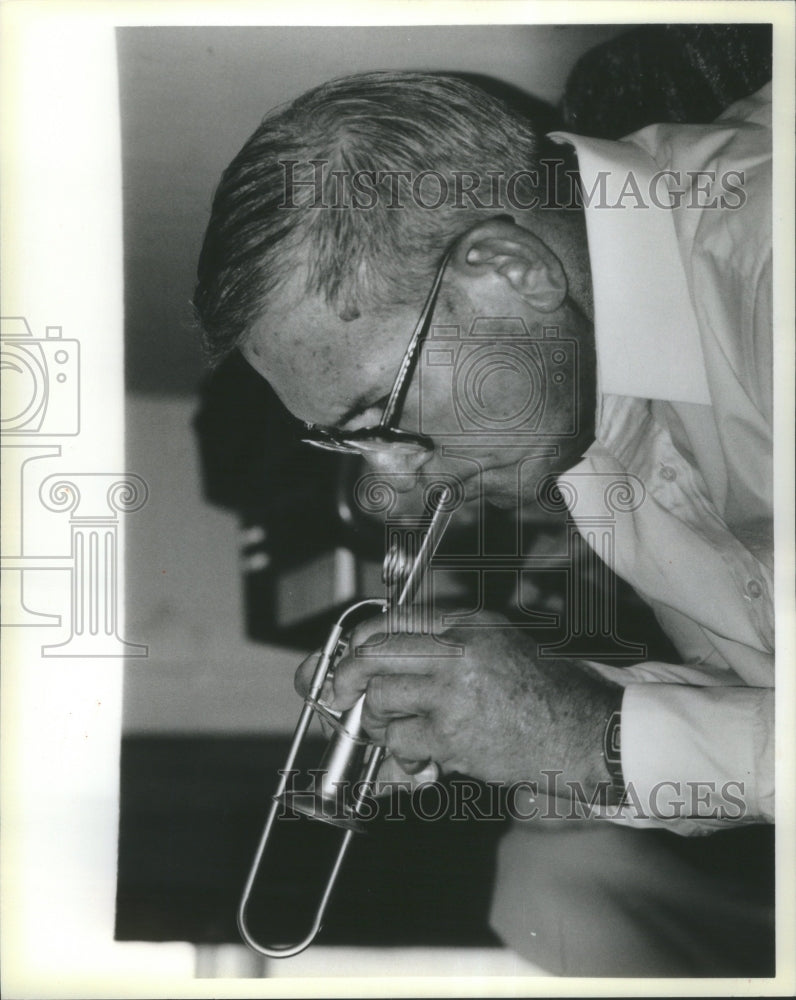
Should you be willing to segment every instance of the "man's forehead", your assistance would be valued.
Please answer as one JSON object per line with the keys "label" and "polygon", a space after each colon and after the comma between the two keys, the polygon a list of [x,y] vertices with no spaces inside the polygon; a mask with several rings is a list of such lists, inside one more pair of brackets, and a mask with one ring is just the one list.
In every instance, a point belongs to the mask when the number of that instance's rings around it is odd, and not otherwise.
{"label": "man's forehead", "polygon": [[[241,345],[243,355],[270,383],[290,411],[302,420],[324,424],[337,423],[353,407],[368,399],[374,400],[390,387],[406,344],[399,343],[401,323],[369,313],[347,322],[320,296],[300,293],[294,281],[279,293]],[[403,330],[403,337],[407,343],[412,330]]]}

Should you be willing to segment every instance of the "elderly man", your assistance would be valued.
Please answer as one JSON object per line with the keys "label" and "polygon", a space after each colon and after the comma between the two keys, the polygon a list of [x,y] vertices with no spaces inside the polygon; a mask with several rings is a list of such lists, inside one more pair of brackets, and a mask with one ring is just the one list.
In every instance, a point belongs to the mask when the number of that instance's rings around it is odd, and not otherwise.
{"label": "elderly man", "polygon": [[[213,355],[237,348],[268,381],[317,444],[362,452],[371,466],[404,488],[422,473],[455,476],[467,497],[505,507],[533,503],[541,483],[556,475],[586,538],[590,511],[609,481],[624,484],[637,498],[615,514],[613,566],[651,606],[681,655],[680,663],[642,662],[622,670],[583,659],[545,658],[525,633],[492,616],[447,634],[466,648],[462,657],[444,657],[420,635],[390,635],[379,657],[348,656],[334,674],[333,707],[347,709],[364,691],[366,727],[390,749],[390,776],[425,764],[495,782],[532,782],[549,801],[572,789],[590,804],[591,817],[571,822],[554,810],[528,810],[501,848],[492,922],[508,943],[550,971],[569,974],[752,975],[771,972],[771,901],[727,882],[727,867],[711,872],[681,845],[685,836],[773,821],[773,691],[770,130],[767,91],[734,105],[712,126],[652,126],[620,142],[536,134],[531,124],[482,91],[454,77],[382,73],[348,78],[319,87],[264,121],[226,171],[217,192],[200,262],[195,304]],[[419,348],[440,330],[458,338],[486,317],[498,345],[520,327],[537,346],[538,400],[528,399],[528,373],[501,363],[472,392],[490,420],[468,436],[452,392],[450,365],[418,364]],[[359,627],[354,647],[383,629],[379,621]]]}

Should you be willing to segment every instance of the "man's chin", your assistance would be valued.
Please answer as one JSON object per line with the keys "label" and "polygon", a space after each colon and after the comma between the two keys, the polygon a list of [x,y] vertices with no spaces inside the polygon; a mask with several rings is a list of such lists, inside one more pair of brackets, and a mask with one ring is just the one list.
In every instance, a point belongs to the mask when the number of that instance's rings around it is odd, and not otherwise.
{"label": "man's chin", "polygon": [[479,477],[475,477],[467,484],[469,488],[467,492],[473,500],[482,500],[492,507],[502,510],[517,509],[518,505],[522,507],[522,498],[517,496],[517,488],[516,469],[512,467],[484,470]]}
{"label": "man's chin", "polygon": [[500,510],[507,510],[521,508],[523,504],[514,493],[510,495],[500,492],[493,493],[485,493],[484,500],[491,506]]}
{"label": "man's chin", "polygon": [[527,504],[535,502],[535,491],[538,481],[553,470],[552,462],[548,467],[537,469],[537,475],[533,477],[526,477],[518,484],[518,470],[515,464],[483,470],[478,476],[473,476],[464,482],[466,496],[468,501],[482,501],[499,510],[522,510]]}
{"label": "man's chin", "polygon": [[483,498],[490,506],[502,510],[517,509],[522,507],[523,501],[521,493],[518,497],[516,475],[502,476],[496,473],[491,475],[488,471],[484,476],[482,487]]}

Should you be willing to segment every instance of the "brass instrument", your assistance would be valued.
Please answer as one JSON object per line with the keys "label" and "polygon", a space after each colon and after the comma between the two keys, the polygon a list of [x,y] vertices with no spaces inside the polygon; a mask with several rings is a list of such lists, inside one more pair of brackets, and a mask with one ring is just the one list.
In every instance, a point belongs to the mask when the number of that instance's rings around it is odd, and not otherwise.
{"label": "brass instrument", "polygon": [[[267,957],[284,958],[296,955],[308,947],[320,931],[327,906],[345,856],[354,833],[363,831],[361,812],[387,750],[371,741],[363,730],[361,720],[365,699],[364,693],[352,707],[344,713],[332,713],[320,700],[322,689],[345,646],[345,635],[366,608],[377,608],[388,614],[402,607],[406,611],[418,589],[451,516],[453,506],[451,488],[443,485],[433,492],[433,509],[428,526],[413,558],[394,548],[388,550],[383,569],[388,598],[359,601],[345,610],[334,625],[320,653],[295,731],[291,745],[250,870],[238,909],[238,926],[243,940],[255,951]],[[298,943],[265,945],[255,939],[247,925],[247,907],[280,808],[325,823],[344,831],[342,839],[308,933]],[[312,719],[317,714],[332,727],[333,733],[318,769],[322,779],[303,791],[287,790],[288,781],[294,770],[299,750]]]}

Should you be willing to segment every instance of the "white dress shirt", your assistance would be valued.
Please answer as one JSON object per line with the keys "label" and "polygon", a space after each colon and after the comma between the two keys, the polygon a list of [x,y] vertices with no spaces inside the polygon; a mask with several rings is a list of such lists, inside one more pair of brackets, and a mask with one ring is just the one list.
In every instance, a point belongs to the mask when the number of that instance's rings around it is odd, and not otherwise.
{"label": "white dress shirt", "polygon": [[578,476],[579,489],[603,490],[601,475],[636,477],[646,495],[635,509],[616,514],[614,568],[650,605],[681,655],[682,664],[644,663],[623,670],[599,665],[599,671],[624,685],[621,750],[624,778],[635,794],[616,818],[619,822],[666,827],[687,835],[743,822],[774,821],[773,711],[774,705],[771,202],[770,87],[757,94],[732,106],[711,125],[654,125],[617,142],[557,133],[554,138],[574,144],[585,192],[595,192],[586,214],[594,295],[598,382],[596,440],[580,464],[567,475]]}

